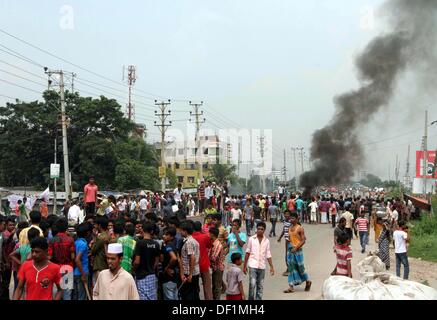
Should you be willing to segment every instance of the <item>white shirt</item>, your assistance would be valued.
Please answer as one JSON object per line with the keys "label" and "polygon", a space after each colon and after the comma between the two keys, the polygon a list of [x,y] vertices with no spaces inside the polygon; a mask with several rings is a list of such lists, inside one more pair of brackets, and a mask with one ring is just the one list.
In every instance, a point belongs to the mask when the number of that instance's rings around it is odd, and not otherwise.
{"label": "white shirt", "polygon": [[142,198],[139,203],[141,211],[142,210],[147,210],[147,207],[148,203],[147,199],[143,198]]}
{"label": "white shirt", "polygon": [[241,220],[242,212],[240,209],[235,209],[235,208],[231,210],[232,214],[232,220],[239,219]]}
{"label": "white shirt", "polygon": [[283,194],[283,188],[282,187],[278,187],[278,192],[279,194]]}
{"label": "white shirt", "polygon": [[115,276],[109,269],[104,270],[100,272],[95,286],[93,290],[93,300],[139,300],[139,296],[135,281],[130,273],[129,273],[122,268],[121,267]]}
{"label": "white shirt", "polygon": [[206,199],[210,199],[213,195],[213,188],[208,186],[205,189],[205,197]]}
{"label": "white shirt", "polygon": [[407,233],[401,230],[397,230],[393,233],[393,237],[395,244],[395,253],[403,253],[407,252],[406,241],[407,237],[408,237]]}
{"label": "white shirt", "polygon": [[181,197],[183,190],[181,189],[180,191],[177,187],[176,190],[175,188],[173,192],[174,196],[174,200],[177,202],[180,202],[181,201]]}
{"label": "white shirt", "polygon": [[80,213],[80,209],[78,205],[74,205],[72,206],[71,206],[68,212],[68,219],[71,220],[78,221]]}
{"label": "white shirt", "polygon": [[392,219],[397,222],[398,220],[398,215],[399,217],[397,210],[395,210],[393,211],[391,217],[392,215]]}
{"label": "white shirt", "polygon": [[310,209],[311,207],[311,212],[314,213],[317,211],[318,206],[316,202],[311,202],[309,205]]}
{"label": "white shirt", "polygon": [[261,244],[257,238],[257,234],[249,238],[246,250],[246,253],[251,253],[248,261],[248,265],[250,268],[265,269],[266,267],[266,260],[272,257],[270,247],[270,241],[264,236]]}
{"label": "white shirt", "polygon": [[132,201],[130,208],[131,211],[134,211],[136,207],[136,201]]}
{"label": "white shirt", "polygon": [[117,206],[119,211],[125,211],[126,205],[126,203],[121,201],[119,201],[118,203],[117,201]]}

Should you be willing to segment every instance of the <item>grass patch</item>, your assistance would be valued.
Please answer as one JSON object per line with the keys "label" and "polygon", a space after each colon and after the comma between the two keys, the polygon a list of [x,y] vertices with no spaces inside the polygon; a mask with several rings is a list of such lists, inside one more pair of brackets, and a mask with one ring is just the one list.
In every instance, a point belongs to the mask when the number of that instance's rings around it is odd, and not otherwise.
{"label": "grass patch", "polygon": [[434,215],[429,218],[429,214],[424,212],[420,220],[413,220],[411,223],[411,241],[408,252],[409,256],[416,258],[420,258],[428,261],[437,262],[437,197],[434,197],[432,202],[434,211]]}

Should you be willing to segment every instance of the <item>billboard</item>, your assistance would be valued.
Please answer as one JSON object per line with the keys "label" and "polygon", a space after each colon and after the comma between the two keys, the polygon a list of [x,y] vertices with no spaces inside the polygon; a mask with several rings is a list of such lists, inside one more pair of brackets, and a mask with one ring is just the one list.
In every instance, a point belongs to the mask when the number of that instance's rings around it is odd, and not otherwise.
{"label": "billboard", "polygon": [[[429,179],[433,179],[432,174],[434,166],[434,164],[436,156],[436,152],[434,149],[433,151],[429,150],[430,151],[427,151],[428,156],[426,157],[428,158],[426,170],[426,178]],[[423,178],[424,176],[423,170],[424,158],[424,152],[422,151],[416,151],[416,178]],[[434,173],[434,178],[437,178],[437,169]]]}

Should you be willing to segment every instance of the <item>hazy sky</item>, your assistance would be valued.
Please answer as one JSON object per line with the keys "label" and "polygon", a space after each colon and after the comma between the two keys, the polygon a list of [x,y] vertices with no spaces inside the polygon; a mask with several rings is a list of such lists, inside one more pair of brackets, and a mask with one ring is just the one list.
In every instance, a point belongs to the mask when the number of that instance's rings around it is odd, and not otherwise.
{"label": "hazy sky", "polygon": [[[300,1],[278,0],[219,0],[99,1],[10,1],[0,0],[0,28],[65,59],[118,82],[122,81],[122,66],[132,64],[137,66],[136,93],[149,98],[136,96],[136,121],[145,123],[149,131],[149,142],[157,139],[158,130],[153,125],[154,112],[153,99],[158,98],[143,92],[180,100],[203,100],[207,128],[234,127],[273,129],[273,146],[269,146],[277,169],[283,164],[282,152],[286,147],[289,175],[294,175],[290,148],[295,145],[309,148],[312,133],[326,124],[334,112],[332,97],[357,87],[354,58],[372,38],[385,30],[384,17],[378,10],[383,1],[379,0],[314,0]],[[363,142],[367,144],[367,165],[361,169],[387,178],[389,165],[393,178],[395,158],[398,153],[401,163],[401,177],[404,173],[407,147],[410,142],[413,151],[419,148],[423,124],[423,110],[430,109],[430,120],[437,120],[436,107],[428,104],[429,97],[421,99],[412,93],[406,98],[418,103],[411,107],[411,113],[392,113],[395,108],[389,107],[362,131]],[[78,73],[78,77],[118,89],[103,89],[117,95],[127,96],[125,88],[51,57],[0,33],[0,44],[50,68],[60,68]],[[43,90],[44,80],[0,62],[0,78],[38,91]],[[7,101],[3,95],[24,99],[37,99],[38,94],[0,81],[0,103]],[[191,109],[186,101],[176,101],[171,107],[176,127],[183,127]],[[31,72],[45,76],[41,68],[23,61],[0,50],[0,59]],[[430,128],[430,148],[435,148],[437,128]],[[78,82],[76,89],[96,93],[100,91]],[[36,84],[4,72],[11,72],[41,84]],[[412,150],[411,159],[414,172],[414,154]],[[126,99],[118,99],[124,105]]]}

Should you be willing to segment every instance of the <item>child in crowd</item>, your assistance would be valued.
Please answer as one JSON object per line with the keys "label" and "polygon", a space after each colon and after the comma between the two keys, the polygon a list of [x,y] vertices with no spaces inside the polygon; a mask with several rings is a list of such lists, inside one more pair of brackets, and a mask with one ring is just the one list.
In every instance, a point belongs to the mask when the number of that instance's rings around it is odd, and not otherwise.
{"label": "child in crowd", "polygon": [[241,253],[233,253],[231,256],[232,265],[231,263],[229,270],[226,275],[227,288],[226,291],[226,300],[245,300],[243,284],[244,275],[240,267],[243,261]]}

